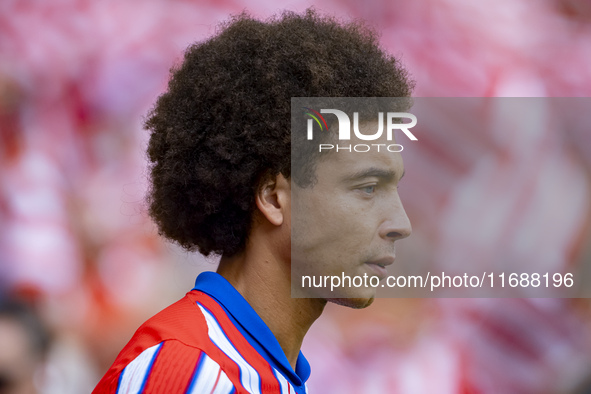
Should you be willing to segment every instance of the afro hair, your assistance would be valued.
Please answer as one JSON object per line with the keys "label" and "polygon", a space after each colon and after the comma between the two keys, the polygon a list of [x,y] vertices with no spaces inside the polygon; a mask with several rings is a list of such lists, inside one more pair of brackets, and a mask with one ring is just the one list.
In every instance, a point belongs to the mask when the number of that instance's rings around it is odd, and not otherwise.
{"label": "afro hair", "polygon": [[264,177],[281,174],[291,178],[290,159],[290,105],[292,97],[409,97],[413,86],[406,71],[397,59],[384,52],[379,46],[377,34],[361,23],[343,23],[309,9],[302,14],[287,12],[266,21],[259,21],[244,13],[222,24],[216,36],[187,48],[181,65],[172,69],[167,91],[160,96],[147,118],[145,126],[151,133],[147,152],[150,163],[149,213],[159,228],[159,233],[190,251],[198,250],[206,256],[212,252],[226,256],[235,255],[244,249],[252,224],[256,191]]}

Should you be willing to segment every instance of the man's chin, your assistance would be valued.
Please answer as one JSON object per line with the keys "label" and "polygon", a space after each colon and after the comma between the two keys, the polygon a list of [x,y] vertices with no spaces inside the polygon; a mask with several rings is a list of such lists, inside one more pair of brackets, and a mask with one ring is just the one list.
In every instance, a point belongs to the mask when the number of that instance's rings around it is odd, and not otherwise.
{"label": "man's chin", "polygon": [[370,298],[328,298],[327,301],[336,304],[356,309],[362,309],[367,307],[371,305],[376,298],[372,297]]}
{"label": "man's chin", "polygon": [[292,280],[292,289],[291,294],[293,298],[320,298],[332,303],[357,309],[362,309],[372,304],[376,295],[376,289],[372,287],[362,288],[339,288],[331,289],[330,287],[308,288],[294,286],[294,282]]}

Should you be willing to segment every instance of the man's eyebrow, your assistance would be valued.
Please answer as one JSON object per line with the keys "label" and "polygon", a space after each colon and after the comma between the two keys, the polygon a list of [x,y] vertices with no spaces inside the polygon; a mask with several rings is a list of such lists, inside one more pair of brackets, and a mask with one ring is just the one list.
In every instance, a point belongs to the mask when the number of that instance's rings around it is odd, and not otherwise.
{"label": "man's eyebrow", "polygon": [[[385,181],[391,181],[396,179],[397,172],[390,170],[386,170],[374,167],[372,167],[367,169],[357,172],[351,175],[346,178],[347,181],[356,181],[364,179],[364,178],[373,177],[379,178]],[[405,172],[404,170],[402,174],[399,179],[400,180],[404,176]]]}

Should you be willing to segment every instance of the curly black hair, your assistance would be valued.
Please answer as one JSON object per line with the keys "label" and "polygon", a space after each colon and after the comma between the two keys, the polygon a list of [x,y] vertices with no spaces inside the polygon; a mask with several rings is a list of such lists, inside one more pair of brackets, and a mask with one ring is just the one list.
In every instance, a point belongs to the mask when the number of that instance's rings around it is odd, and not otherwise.
{"label": "curly black hair", "polygon": [[147,153],[150,161],[151,186],[148,197],[149,213],[159,228],[159,233],[190,251],[198,250],[206,256],[212,252],[226,256],[232,256],[244,250],[255,210],[255,193],[263,178],[280,174],[290,178],[290,97],[408,97],[414,85],[397,59],[385,53],[379,46],[377,33],[360,23],[342,23],[331,17],[320,15],[310,8],[302,14],[287,12],[266,21],[259,21],[244,13],[224,23],[214,37],[189,47],[180,66],[172,69],[167,91],[158,98],[145,123],[145,128],[151,131]]}

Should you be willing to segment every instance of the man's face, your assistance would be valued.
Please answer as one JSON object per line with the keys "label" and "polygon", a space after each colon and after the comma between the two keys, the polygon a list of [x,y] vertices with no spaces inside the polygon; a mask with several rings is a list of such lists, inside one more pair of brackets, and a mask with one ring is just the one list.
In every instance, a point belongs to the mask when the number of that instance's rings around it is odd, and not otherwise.
{"label": "man's face", "polygon": [[[369,152],[332,151],[319,159],[316,168],[316,184],[302,189],[292,182],[291,214],[292,238],[292,279],[300,287],[303,275],[316,277],[316,281],[327,276],[358,276],[368,282],[371,277],[382,279],[386,276],[386,267],[393,263],[395,255],[395,241],[410,235],[411,225],[400,200],[397,188],[404,171],[401,153],[394,153],[381,146],[379,152],[374,146]],[[363,307],[369,305],[375,296],[376,288],[371,286],[339,288],[330,292],[330,277],[327,288],[305,288],[301,294],[308,297],[319,297],[354,307]],[[362,141],[352,137],[351,141],[334,141],[340,145],[371,144],[393,144],[394,140]],[[362,133],[365,127],[369,133],[377,129],[377,123],[368,123],[360,125]],[[372,284],[378,283],[378,279],[374,278]]]}

